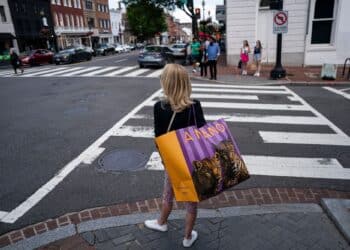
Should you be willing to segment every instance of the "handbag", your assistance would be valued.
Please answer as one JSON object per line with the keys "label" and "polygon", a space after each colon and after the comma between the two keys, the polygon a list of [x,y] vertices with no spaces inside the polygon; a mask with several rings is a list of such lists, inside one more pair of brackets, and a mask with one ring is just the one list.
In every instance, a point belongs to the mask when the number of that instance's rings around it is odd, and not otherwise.
{"label": "handbag", "polygon": [[176,200],[181,201],[196,202],[204,200],[214,196],[235,185],[249,178],[249,174],[236,143],[226,123],[223,119],[208,123],[200,128],[195,125],[176,130],[170,131],[171,126],[176,114],[174,111],[166,134],[156,137],[155,141],[166,170],[172,184]]}
{"label": "handbag", "polygon": [[238,64],[238,68],[241,69],[242,67],[242,60],[239,60]]}
{"label": "handbag", "polygon": [[242,62],[245,63],[249,61],[249,55],[245,53],[241,53],[240,57]]}

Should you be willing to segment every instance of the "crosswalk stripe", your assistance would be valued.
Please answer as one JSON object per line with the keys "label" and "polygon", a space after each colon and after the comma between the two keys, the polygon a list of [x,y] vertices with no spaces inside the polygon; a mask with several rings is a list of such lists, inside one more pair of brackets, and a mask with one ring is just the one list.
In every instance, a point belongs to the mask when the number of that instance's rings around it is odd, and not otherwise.
{"label": "crosswalk stripe", "polygon": [[108,66],[110,67],[106,67],[102,69],[98,70],[85,74],[81,75],[82,76],[94,76],[99,74],[105,72],[117,69],[118,68],[120,67],[114,66]]}
{"label": "crosswalk stripe", "polygon": [[325,89],[334,93],[342,96],[345,97],[345,98],[350,100],[350,94],[347,93],[336,89],[335,88],[327,87],[322,87]]}
{"label": "crosswalk stripe", "polygon": [[150,138],[154,138],[154,129],[153,127],[141,126],[128,126],[124,125],[126,126],[122,126],[118,129],[114,131],[112,135],[115,136],[127,136],[131,137]]}
{"label": "crosswalk stripe", "polygon": [[324,120],[317,117],[303,116],[285,116],[263,115],[240,114],[229,115],[224,114],[220,114],[216,115],[205,115],[205,119],[208,121],[214,121],[223,118],[227,122],[231,122],[254,123],[258,123],[279,124],[302,125],[325,125],[327,124]]}
{"label": "crosswalk stripe", "polygon": [[47,76],[56,76],[61,74],[64,73],[78,70],[84,68],[82,67],[72,67],[74,68],[70,68],[55,72],[43,74],[39,76],[49,77]]}
{"label": "crosswalk stripe", "polygon": [[350,179],[350,169],[343,168],[337,159],[331,158],[310,158],[286,157],[264,156],[243,155],[242,157],[246,164],[250,174],[257,175],[279,176],[298,177],[316,178],[337,179]]}
{"label": "crosswalk stripe", "polygon": [[194,83],[193,82],[192,87],[198,87],[215,88],[219,88],[238,89],[252,89],[269,90],[282,90],[286,89],[282,86],[253,86],[237,85],[219,84],[208,84]]}
{"label": "crosswalk stripe", "polygon": [[[265,104],[257,103],[259,104],[251,103],[239,103],[219,102],[201,102],[202,107],[209,108],[218,108],[223,109],[221,108],[232,109],[244,109],[265,110],[279,110],[298,111],[309,111],[308,107],[302,105],[280,104]],[[146,104],[146,106],[152,106],[154,105],[156,101],[151,101]]]}
{"label": "crosswalk stripe", "polygon": [[[316,158],[294,157],[261,156],[259,155],[241,155],[246,164],[249,172],[252,175],[282,176],[294,177],[315,178],[338,179],[350,179],[350,169],[343,168],[336,158]],[[158,152],[153,152],[145,166],[146,170],[157,170],[162,171],[164,168],[161,158]]]}
{"label": "crosswalk stripe", "polygon": [[69,73],[61,75],[63,76],[75,76],[82,73],[89,71],[95,70],[101,68],[101,66],[94,66],[96,67],[91,67],[83,69]]}
{"label": "crosswalk stripe", "polygon": [[159,69],[157,70],[152,73],[147,75],[146,77],[159,77],[163,71],[163,69]]}
{"label": "crosswalk stripe", "polygon": [[294,144],[300,144],[323,145],[329,145],[346,146],[350,146],[350,137],[342,135],[336,134],[314,133],[285,132],[263,131],[259,131],[259,133],[265,143],[271,143]]}
{"label": "crosswalk stripe", "polygon": [[2,211],[0,211],[0,219],[4,217],[8,214],[8,212]]}
{"label": "crosswalk stripe", "polygon": [[190,96],[193,98],[199,98],[216,99],[229,99],[246,100],[259,100],[258,96],[254,95],[234,95],[216,94],[203,94],[195,93]]}
{"label": "crosswalk stripe", "polygon": [[122,76],[128,77],[137,76],[146,72],[150,71],[150,69],[139,69],[137,70],[124,75]]}
{"label": "crosswalk stripe", "polygon": [[104,76],[109,77],[115,76],[121,74],[125,72],[130,71],[138,67],[139,66],[127,66],[129,67],[125,67],[110,73],[104,75]]}
{"label": "crosswalk stripe", "polygon": [[[53,68],[51,67],[46,67],[42,68],[24,68],[24,73],[35,72],[43,70],[48,70]],[[12,76],[14,75],[14,71],[9,71],[5,73],[3,71],[0,75],[2,77]],[[19,70],[18,70],[19,72],[21,71]]]}
{"label": "crosswalk stripe", "polygon": [[66,69],[68,67],[61,67],[59,68],[55,68],[53,69],[40,71],[28,74],[24,73],[26,74],[21,75],[21,77],[29,77],[36,76],[47,73],[59,71]]}
{"label": "crosswalk stripe", "polygon": [[[206,114],[205,117],[206,121],[215,121],[222,118],[228,123],[232,122],[251,123],[256,123],[279,124],[302,125],[327,125],[327,122],[322,119],[318,117],[308,116],[286,116],[268,115],[252,114],[236,113],[232,115],[228,114],[222,114],[212,115]],[[143,119],[152,120],[154,116],[146,114],[137,114],[132,117],[132,119]]]}
{"label": "crosswalk stripe", "polygon": [[192,88],[193,93],[194,92],[207,92],[214,93],[212,92],[227,93],[252,93],[269,94],[283,94],[287,95],[289,94],[287,91],[283,90],[262,90],[244,89],[230,89],[212,88],[196,88],[198,87]]}

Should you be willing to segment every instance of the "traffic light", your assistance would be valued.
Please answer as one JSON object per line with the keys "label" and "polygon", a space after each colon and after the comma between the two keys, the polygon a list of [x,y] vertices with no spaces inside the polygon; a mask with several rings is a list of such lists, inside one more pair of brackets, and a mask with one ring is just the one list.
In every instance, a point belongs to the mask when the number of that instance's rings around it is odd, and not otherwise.
{"label": "traffic light", "polygon": [[195,11],[195,15],[197,19],[200,19],[201,18],[200,9],[201,8],[196,8]]}

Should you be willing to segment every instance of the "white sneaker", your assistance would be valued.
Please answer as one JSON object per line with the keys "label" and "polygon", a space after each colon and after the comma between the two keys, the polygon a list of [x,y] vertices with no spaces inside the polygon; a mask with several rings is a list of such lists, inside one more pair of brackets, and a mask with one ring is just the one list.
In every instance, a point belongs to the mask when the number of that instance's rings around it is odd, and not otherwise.
{"label": "white sneaker", "polygon": [[255,71],[254,76],[257,76],[258,73],[256,72]]}
{"label": "white sneaker", "polygon": [[145,226],[150,229],[162,232],[166,232],[168,230],[167,225],[168,224],[159,225],[161,224],[159,224],[157,219],[153,219],[155,220],[146,220],[144,223]]}
{"label": "white sneaker", "polygon": [[247,75],[247,71],[243,71],[242,74],[243,75]]}
{"label": "white sneaker", "polygon": [[191,235],[191,239],[188,239],[184,238],[183,243],[183,247],[187,248],[192,246],[195,241],[196,241],[198,237],[198,233],[196,231],[192,230]]}
{"label": "white sneaker", "polygon": [[256,76],[259,77],[260,77],[260,73],[256,73]]}
{"label": "white sneaker", "polygon": [[195,73],[196,73],[196,69],[193,69],[192,72]]}

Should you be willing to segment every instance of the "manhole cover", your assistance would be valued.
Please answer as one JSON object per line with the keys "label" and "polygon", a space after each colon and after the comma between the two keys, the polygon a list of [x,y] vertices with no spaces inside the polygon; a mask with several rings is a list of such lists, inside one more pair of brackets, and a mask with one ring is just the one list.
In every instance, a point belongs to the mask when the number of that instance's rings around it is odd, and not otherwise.
{"label": "manhole cover", "polygon": [[132,150],[115,150],[102,155],[101,157],[98,161],[98,168],[105,171],[133,171],[143,169],[148,160],[145,154],[137,152],[138,151]]}

